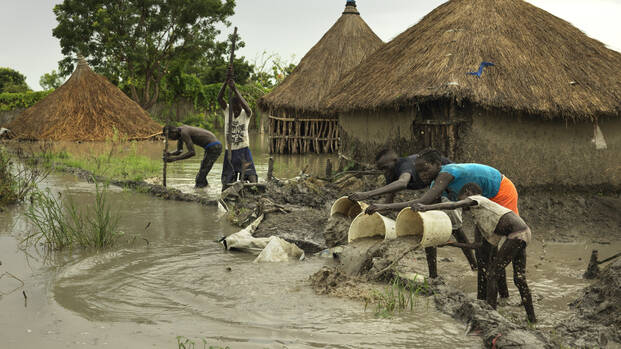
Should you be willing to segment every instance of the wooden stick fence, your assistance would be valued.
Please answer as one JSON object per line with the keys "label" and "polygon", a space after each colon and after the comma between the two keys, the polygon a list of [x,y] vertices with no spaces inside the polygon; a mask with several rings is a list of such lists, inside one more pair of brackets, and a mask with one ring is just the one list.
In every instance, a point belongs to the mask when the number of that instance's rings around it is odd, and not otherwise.
{"label": "wooden stick fence", "polygon": [[278,117],[269,115],[269,147],[270,153],[288,154],[321,153],[327,153],[338,152],[339,146],[339,130],[337,118],[294,118]]}

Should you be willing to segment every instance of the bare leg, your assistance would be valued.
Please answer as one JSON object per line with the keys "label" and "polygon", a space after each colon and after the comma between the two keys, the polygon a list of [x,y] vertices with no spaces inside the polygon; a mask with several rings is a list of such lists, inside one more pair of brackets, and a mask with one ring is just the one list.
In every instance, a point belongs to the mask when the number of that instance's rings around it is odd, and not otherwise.
{"label": "bare leg", "polygon": [[536,322],[531,294],[526,281],[525,274],[526,261],[525,242],[517,239],[509,239],[503,245],[491,264],[489,271],[489,277],[487,289],[487,302],[495,309],[497,305],[497,283],[496,278],[503,274],[506,267],[509,263],[513,262],[514,274],[514,282],[520,293],[527,315],[529,321],[533,323]]}
{"label": "bare leg", "polygon": [[487,268],[491,246],[482,236],[478,228],[475,227],[475,243],[480,243],[481,247],[475,250],[475,254],[477,263],[477,298],[482,300],[486,299],[487,289]]}
{"label": "bare leg", "polygon": [[[501,299],[502,298],[508,298],[509,296],[506,273],[504,269],[501,272],[500,270],[496,276],[496,277],[498,289],[498,293]],[[492,248],[492,255],[490,255],[490,262],[498,253],[498,249],[495,245]]]}
{"label": "bare leg", "polygon": [[[475,258],[474,254],[472,250],[468,248],[462,248],[462,250],[471,267],[471,270],[476,270],[477,268],[477,262]],[[460,243],[464,243],[468,244],[469,242],[468,238],[464,232],[461,228],[459,228],[452,231],[452,232],[456,240]]]}
{"label": "bare leg", "polygon": [[429,278],[433,278],[432,279],[437,277],[437,249],[434,247],[426,247],[425,250],[426,256],[429,272]]}

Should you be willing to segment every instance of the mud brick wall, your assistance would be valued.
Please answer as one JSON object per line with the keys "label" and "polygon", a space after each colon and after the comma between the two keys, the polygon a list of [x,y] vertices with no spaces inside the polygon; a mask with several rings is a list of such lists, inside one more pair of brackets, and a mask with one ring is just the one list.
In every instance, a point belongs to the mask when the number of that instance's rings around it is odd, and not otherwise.
{"label": "mud brick wall", "polygon": [[390,147],[396,150],[403,155],[408,154],[413,149],[419,149],[418,141],[412,134],[412,124],[416,116],[415,112],[408,113],[392,112],[383,112],[365,112],[339,115],[340,137],[340,148],[341,152],[357,160],[367,163],[373,163],[376,154],[381,148]]}
{"label": "mud brick wall", "polygon": [[536,185],[610,185],[621,188],[621,119],[602,119],[598,122],[607,143],[607,150],[597,150],[593,142],[594,130],[593,124],[589,122],[576,122],[556,120],[544,120],[536,117],[509,115],[485,111],[475,111],[472,119],[472,123],[460,140],[460,161],[485,163],[497,168],[518,185],[525,187]]}
{"label": "mud brick wall", "polygon": [[[483,163],[497,168],[517,185],[523,187],[554,185],[563,186],[610,186],[621,189],[621,120],[617,118],[603,118],[598,121],[607,144],[607,150],[597,150],[592,140],[594,136],[594,127],[592,122],[576,122],[557,119],[547,120],[542,117],[486,110],[470,106],[457,107],[451,118],[466,120],[459,128],[454,161]],[[425,147],[422,136],[414,133],[413,123],[417,115],[416,111],[396,112],[385,112],[380,111],[343,114],[338,117],[341,130],[341,152],[357,160],[373,164],[374,156],[381,147],[390,146],[402,155],[416,153]],[[446,118],[446,114],[439,110],[433,110],[438,119]],[[420,119],[430,119],[426,112],[418,112]]]}

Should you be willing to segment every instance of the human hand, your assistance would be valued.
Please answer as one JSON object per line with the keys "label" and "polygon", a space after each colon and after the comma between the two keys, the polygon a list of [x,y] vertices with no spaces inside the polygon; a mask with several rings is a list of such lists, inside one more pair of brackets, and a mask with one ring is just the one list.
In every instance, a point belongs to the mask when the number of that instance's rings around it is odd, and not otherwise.
{"label": "human hand", "polygon": [[227,84],[232,90],[235,86],[235,83],[233,79],[234,78],[230,78],[227,80]]}
{"label": "human hand", "polygon": [[368,199],[368,196],[365,194],[361,192],[357,192],[350,194],[348,197],[349,200],[356,201],[362,201]]}
{"label": "human hand", "polygon": [[410,208],[414,211],[423,212],[428,211],[428,207],[429,206],[418,203],[415,203],[410,206]]}
{"label": "human hand", "polygon": [[163,156],[163,161],[169,163],[167,162],[172,162],[174,161],[173,158],[172,158],[170,153],[165,153]]}
{"label": "human hand", "polygon": [[370,215],[371,215],[381,210],[381,205],[379,204],[372,204],[368,206],[365,211],[365,214]]}

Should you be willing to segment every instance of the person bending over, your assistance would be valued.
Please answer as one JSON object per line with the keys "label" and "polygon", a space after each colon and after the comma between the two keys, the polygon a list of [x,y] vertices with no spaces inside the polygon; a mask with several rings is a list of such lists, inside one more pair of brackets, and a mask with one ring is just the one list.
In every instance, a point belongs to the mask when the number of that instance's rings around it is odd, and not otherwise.
{"label": "person bending over", "polygon": [[[164,135],[168,135],[168,139],[177,140],[177,150],[171,153],[169,152],[164,155],[164,161],[168,162],[172,162],[186,159],[195,156],[194,144],[204,149],[204,156],[201,162],[200,168],[195,180],[195,186],[198,188],[206,187],[208,185],[207,176],[213,165],[220,155],[222,151],[222,146],[214,134],[201,128],[183,125],[177,127],[168,125],[163,128]],[[184,144],[188,152],[182,154]]]}
{"label": "person bending over", "polygon": [[[480,249],[486,246],[497,246],[502,237],[506,237],[506,241],[502,245],[496,255],[491,259],[486,277],[477,281],[487,283],[486,291],[486,300],[495,310],[497,306],[497,287],[498,278],[502,276],[509,263],[513,263],[513,270],[514,282],[519,291],[529,322],[536,323],[536,318],[532,298],[526,279],[526,247],[531,239],[531,230],[519,215],[513,211],[481,195],[484,191],[477,183],[466,183],[461,188],[457,202],[451,202],[428,205],[418,203],[413,205],[412,209],[416,211],[443,210],[452,210],[458,208],[463,208],[471,213],[475,223],[484,238],[482,242],[476,244],[472,247]],[[456,246],[464,244],[455,243]]]}
{"label": "person bending over", "polygon": [[[381,150],[376,154],[375,161],[376,168],[384,172],[386,182],[384,186],[367,192],[356,192],[348,196],[349,199],[355,201],[362,201],[385,194],[385,203],[393,203],[395,193],[406,189],[415,190],[419,190],[429,186],[423,182],[415,170],[415,162],[419,154],[414,154],[400,158],[394,150],[386,148]],[[458,242],[469,243],[468,238],[461,228],[461,213],[460,210],[450,214],[453,225],[453,234]],[[431,278],[435,278],[437,274],[436,252],[435,248],[426,248],[427,258],[429,269],[429,274]],[[473,271],[477,268],[476,260],[471,249],[462,249]],[[452,163],[447,157],[441,157],[441,163],[444,165]]]}
{"label": "person bending over", "polygon": [[[485,165],[473,163],[442,165],[442,158],[440,153],[432,148],[420,153],[415,163],[415,169],[423,182],[432,185],[421,198],[406,202],[390,204],[372,204],[365,211],[369,214],[383,210],[399,210],[417,203],[426,204],[435,203],[443,194],[452,201],[457,201],[457,196],[464,184],[472,182],[481,187],[483,196],[511,210],[519,216],[518,205],[518,193],[512,182],[495,168]],[[483,278],[487,262],[490,257],[488,253],[495,254],[495,249],[488,250],[477,250],[476,254],[479,278]],[[499,291],[502,298],[506,298],[509,296],[506,284],[506,277],[500,277],[499,282]],[[478,299],[485,299],[485,282],[479,282]],[[475,228],[475,242],[481,241],[480,232]]]}

